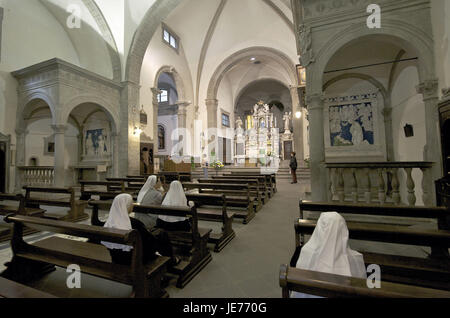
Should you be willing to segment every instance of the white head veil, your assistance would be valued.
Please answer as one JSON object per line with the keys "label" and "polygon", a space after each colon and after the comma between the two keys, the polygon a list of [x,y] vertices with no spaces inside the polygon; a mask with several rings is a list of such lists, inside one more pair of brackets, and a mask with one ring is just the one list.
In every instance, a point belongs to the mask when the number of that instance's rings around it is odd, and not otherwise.
{"label": "white head veil", "polygon": [[[109,215],[104,227],[117,229],[124,230],[131,230],[132,228],[130,218],[128,214],[128,209],[133,203],[133,197],[129,194],[121,194],[116,196],[113,202],[110,210]],[[102,241],[101,243],[105,246],[110,249],[120,249],[124,251],[129,251],[133,248],[130,246],[114,243],[106,242]]]}
{"label": "white head veil", "polygon": [[[187,200],[182,184],[178,181],[173,181],[170,185],[169,191],[167,193],[162,203],[162,206],[185,207],[187,207]],[[181,217],[176,217],[160,215],[159,218],[164,221],[169,222],[174,222],[183,221],[187,218]]]}
{"label": "white head veil", "polygon": [[151,176],[149,176],[143,187],[141,189],[137,197],[137,203],[141,203],[143,199],[149,190],[155,186],[157,182],[157,177],[153,175]]}
{"label": "white head veil", "polygon": [[336,212],[329,212],[321,214],[316,227],[309,241],[302,248],[299,259],[296,266],[297,268],[340,275],[362,278],[366,278],[367,276],[365,265],[362,254],[349,248],[348,243],[349,233],[344,218]]}

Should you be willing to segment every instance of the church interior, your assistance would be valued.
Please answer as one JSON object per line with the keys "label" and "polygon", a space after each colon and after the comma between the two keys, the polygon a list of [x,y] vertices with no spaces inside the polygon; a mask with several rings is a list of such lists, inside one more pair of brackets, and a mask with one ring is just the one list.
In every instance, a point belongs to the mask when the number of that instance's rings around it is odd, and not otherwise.
{"label": "church interior", "polygon": [[450,1],[440,0],[353,0],[0,0],[0,298],[319,298],[323,297],[450,298]]}

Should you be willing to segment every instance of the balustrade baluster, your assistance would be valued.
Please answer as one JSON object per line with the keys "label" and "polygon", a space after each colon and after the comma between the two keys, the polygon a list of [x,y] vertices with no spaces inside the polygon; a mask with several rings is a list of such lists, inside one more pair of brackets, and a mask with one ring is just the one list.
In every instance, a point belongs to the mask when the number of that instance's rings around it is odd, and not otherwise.
{"label": "balustrade baluster", "polygon": [[430,186],[431,182],[431,173],[430,175],[431,170],[428,168],[422,167],[421,170],[423,175],[422,182],[422,192],[423,190],[422,199],[425,206],[431,206],[432,204],[432,199]]}
{"label": "balustrade baluster", "polygon": [[352,193],[352,201],[355,203],[359,202],[358,201],[358,186],[356,176],[356,170],[357,169],[354,168],[350,169],[351,174],[350,179],[350,185]]}
{"label": "balustrade baluster", "polygon": [[407,193],[407,199],[410,206],[415,206],[416,202],[415,189],[415,185],[414,181],[412,177],[412,168],[404,168],[405,171],[407,175],[407,179],[406,183],[408,195]]}
{"label": "balustrade baluster", "polygon": [[383,170],[385,170],[381,168],[379,169],[378,170],[378,196],[380,203],[381,204],[385,204],[386,200],[385,183],[383,175]]}
{"label": "balustrade baluster", "polygon": [[339,202],[344,202],[345,198],[344,185],[345,187],[344,180],[344,176],[343,178],[344,169],[342,168],[338,168],[340,169],[337,169],[338,174],[337,179],[338,179],[337,184],[338,182],[338,188],[337,190],[338,194]]}
{"label": "balustrade baluster", "polygon": [[365,202],[369,204],[371,203],[371,186],[370,173],[371,169],[369,168],[365,168],[364,171],[364,175],[366,178],[366,183],[367,187],[365,193]]}
{"label": "balustrade baluster", "polygon": [[331,202],[333,201],[333,189],[334,183],[333,181],[334,169],[330,169],[329,171],[328,180],[329,178],[328,191],[329,191],[328,196],[328,201]]}
{"label": "balustrade baluster", "polygon": [[399,205],[401,201],[400,193],[399,188],[400,184],[399,183],[398,174],[398,170],[397,168],[393,168],[392,170],[391,168],[392,180],[391,184],[392,186],[392,198],[394,205]]}

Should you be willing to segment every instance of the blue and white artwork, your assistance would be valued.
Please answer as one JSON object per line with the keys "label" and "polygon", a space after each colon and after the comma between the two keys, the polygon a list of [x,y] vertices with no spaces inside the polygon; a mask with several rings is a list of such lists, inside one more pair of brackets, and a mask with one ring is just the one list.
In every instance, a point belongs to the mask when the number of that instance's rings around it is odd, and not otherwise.
{"label": "blue and white artwork", "polygon": [[351,146],[374,145],[373,107],[371,102],[365,102],[363,103],[351,104],[335,106],[330,106],[329,111],[330,137],[331,146]]}
{"label": "blue and white artwork", "polygon": [[85,154],[88,155],[93,155],[100,156],[108,152],[107,140],[107,136],[108,135],[104,134],[104,129],[97,129],[93,130],[88,130],[86,131],[85,142]]}

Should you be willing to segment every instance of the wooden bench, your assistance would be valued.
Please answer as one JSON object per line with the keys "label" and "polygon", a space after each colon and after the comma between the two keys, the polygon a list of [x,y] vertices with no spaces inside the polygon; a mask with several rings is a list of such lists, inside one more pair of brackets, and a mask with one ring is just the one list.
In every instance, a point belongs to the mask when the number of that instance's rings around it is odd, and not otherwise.
{"label": "wooden bench", "polygon": [[[125,192],[125,187],[123,182],[99,181],[88,181],[80,180],[79,182],[81,187],[80,190],[81,194],[80,199],[81,200],[89,201],[94,195],[100,197],[100,200],[105,200],[114,199],[114,197],[120,194]],[[96,187],[95,191],[91,189],[86,189],[86,187]],[[104,187],[104,190],[98,190],[97,187]]]}
{"label": "wooden bench", "polygon": [[54,296],[43,292],[29,287],[15,282],[4,278],[0,277],[0,298],[57,298]]}
{"label": "wooden bench", "polygon": [[223,174],[228,176],[245,177],[261,177],[261,176],[265,177],[267,182],[270,186],[272,190],[272,195],[276,193],[277,189],[276,174],[263,174],[252,172],[245,172],[233,171],[228,174]]}
{"label": "wooden bench", "polygon": [[227,203],[225,195],[203,194],[186,194],[187,200],[194,202],[197,208],[198,208],[204,205],[209,206],[220,206],[222,210],[208,209],[197,210],[198,218],[201,220],[213,221],[218,222],[222,222],[222,232],[219,234],[210,233],[209,242],[215,244],[214,252],[219,252],[235,237],[235,233],[232,227],[235,212],[227,212]]}
{"label": "wooden bench", "polygon": [[248,183],[250,187],[251,194],[256,196],[259,195],[255,192],[258,192],[261,199],[261,203],[264,205],[269,201],[270,197],[270,189],[266,185],[265,178],[260,179],[257,177],[235,178],[237,177],[230,178],[222,176],[212,176],[211,179],[197,179],[201,183],[224,183],[239,184],[243,184]]}
{"label": "wooden bench", "polygon": [[[55,188],[33,187],[25,186],[23,187],[26,191],[25,200],[25,206],[28,208],[40,208],[40,205],[52,206],[61,207],[65,207],[70,208],[69,213],[61,218],[59,215],[48,213],[44,213],[44,217],[52,219],[58,219],[66,221],[76,222],[88,219],[89,216],[84,211],[88,201],[75,200],[75,192],[73,188]],[[68,195],[70,198],[58,199],[52,198],[32,197],[31,194],[33,192],[42,193],[55,195],[57,194]]]}
{"label": "wooden bench", "polygon": [[183,183],[184,190],[193,190],[197,189],[200,194],[226,194],[227,200],[227,206],[232,207],[237,207],[244,208],[246,211],[235,211],[235,218],[243,218],[243,223],[246,224],[251,221],[254,217],[257,210],[254,203],[256,197],[250,196],[250,189],[248,184],[223,184],[201,183]]}
{"label": "wooden bench", "polygon": [[[45,210],[38,208],[29,208],[25,207],[25,197],[21,194],[10,194],[0,193],[0,201],[6,201],[17,202],[17,204],[13,206],[11,205],[0,205],[0,215],[5,216],[11,214],[16,214],[34,216],[39,217],[44,216]],[[0,226],[0,242],[6,241],[11,239],[11,231],[12,227],[10,224],[2,223]],[[26,236],[37,232],[27,228],[24,231]]]}
{"label": "wooden bench", "polygon": [[[134,204],[133,212],[146,214],[159,215],[164,215],[180,217],[190,217],[192,228],[190,232],[178,231],[167,231],[171,242],[176,248],[175,254],[181,257],[182,261],[173,268],[168,271],[178,275],[177,288],[183,288],[213,259],[207,245],[212,229],[202,229],[198,227],[198,216],[196,207],[190,208],[182,208],[158,206],[143,206],[139,204]],[[109,211],[112,201],[95,201],[91,200],[88,204],[93,207],[91,223],[99,225],[103,224],[98,217],[98,211],[101,210]]]}
{"label": "wooden bench", "polygon": [[450,292],[446,291],[388,282],[382,281],[381,288],[368,288],[366,279],[357,278],[314,271],[305,270],[289,267],[286,265],[281,265],[279,279],[279,283],[282,288],[282,298],[289,298],[290,291],[294,291],[311,295],[326,297],[355,298],[367,297],[374,298],[450,298]]}
{"label": "wooden bench", "polygon": [[[66,268],[72,264],[77,264],[83,273],[133,286],[136,298],[149,297],[154,298],[168,296],[161,287],[161,279],[166,270],[166,265],[170,258],[165,257],[158,257],[147,264],[143,263],[142,241],[138,231],[134,230],[127,231],[46,219],[26,216],[13,215],[6,217],[5,221],[14,223],[13,234],[11,245],[14,254],[11,262],[1,276],[24,284],[46,274],[56,266]],[[132,246],[132,260],[131,265],[123,265],[112,263],[108,249],[104,245],[72,240],[54,236],[31,244],[24,242],[23,237],[23,230],[25,226],[41,231],[45,231],[57,234],[62,234],[99,241],[104,241]]]}
{"label": "wooden bench", "polygon": [[[381,266],[383,279],[391,282],[411,284],[430,288],[450,290],[450,258],[443,252],[432,254],[429,259],[363,252],[365,264],[377,264]],[[406,226],[373,223],[347,222],[350,239],[430,247],[438,251],[448,251],[450,244],[450,231],[439,229],[419,229]],[[369,214],[389,216],[397,216],[445,219],[448,215],[448,210],[444,208],[438,208],[378,206],[365,205],[355,206],[347,204],[312,203],[300,202],[301,216],[305,210],[324,211],[335,211],[339,213]],[[305,241],[304,235],[312,235],[317,221],[300,219],[295,224],[296,246],[303,246]]]}
{"label": "wooden bench", "polygon": [[[134,177],[133,178],[129,177],[125,177],[127,178],[106,178],[107,181],[114,182],[119,182],[123,183],[123,186],[122,191],[128,192],[129,193],[133,193],[137,194],[146,182],[146,179]],[[111,190],[119,190],[118,186],[111,186]]]}

